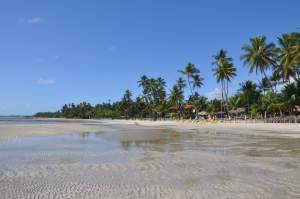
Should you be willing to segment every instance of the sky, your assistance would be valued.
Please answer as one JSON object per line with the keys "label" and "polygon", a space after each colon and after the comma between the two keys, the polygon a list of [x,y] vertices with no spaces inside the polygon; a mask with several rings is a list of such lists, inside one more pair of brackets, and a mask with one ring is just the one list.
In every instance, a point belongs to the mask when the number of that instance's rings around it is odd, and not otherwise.
{"label": "sky", "polygon": [[212,56],[221,49],[225,49],[232,58],[237,69],[238,76],[230,83],[230,92],[234,93],[239,86],[240,82],[250,79],[256,81],[260,77],[254,74],[249,74],[247,69],[240,60],[242,45],[248,43],[250,36],[266,35],[269,42],[276,42],[276,38],[285,32],[297,31],[300,24],[300,1],[296,0],[189,0],[76,0],[18,0],[0,0],[0,115],[28,115],[41,111],[56,111],[65,103],[86,101],[93,104],[119,100],[125,89],[130,89],[135,97],[139,95],[140,91],[137,84],[139,77],[144,74],[150,77],[162,77],[166,80],[168,92],[179,76],[177,70],[184,67],[187,62],[191,62],[199,68],[204,79],[204,86],[199,90],[200,94],[204,95],[210,98],[217,96],[220,88],[215,79],[212,72]]}

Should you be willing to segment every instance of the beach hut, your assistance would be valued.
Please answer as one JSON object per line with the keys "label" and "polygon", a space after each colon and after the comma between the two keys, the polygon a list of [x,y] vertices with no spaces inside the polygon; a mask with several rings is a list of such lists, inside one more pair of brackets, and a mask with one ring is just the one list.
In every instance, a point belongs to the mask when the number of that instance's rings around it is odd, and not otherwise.
{"label": "beach hut", "polygon": [[213,117],[217,119],[218,118],[223,118],[225,116],[225,112],[223,111],[217,111],[219,112],[215,112],[211,115],[213,115]]}
{"label": "beach hut", "polygon": [[246,109],[244,108],[238,108],[234,110],[230,110],[229,113],[230,114],[235,116],[239,115],[243,113],[245,113]]}
{"label": "beach hut", "polygon": [[244,108],[238,108],[234,110],[231,110],[228,112],[230,117],[234,117],[235,119],[239,118],[240,119],[244,119],[240,116],[246,112],[246,109]]}

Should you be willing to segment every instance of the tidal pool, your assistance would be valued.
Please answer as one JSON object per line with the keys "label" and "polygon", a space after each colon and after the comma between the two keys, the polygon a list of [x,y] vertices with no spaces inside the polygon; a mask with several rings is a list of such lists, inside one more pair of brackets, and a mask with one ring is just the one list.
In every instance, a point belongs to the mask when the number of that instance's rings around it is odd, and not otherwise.
{"label": "tidal pool", "polygon": [[257,134],[243,134],[243,132],[233,132],[208,129],[199,130],[195,129],[184,131],[171,129],[167,126],[156,128],[122,125],[107,125],[104,131],[93,133],[87,132],[48,136],[19,138],[0,141],[0,198],[124,198],[279,198],[300,198],[300,138],[294,138],[265,136]]}

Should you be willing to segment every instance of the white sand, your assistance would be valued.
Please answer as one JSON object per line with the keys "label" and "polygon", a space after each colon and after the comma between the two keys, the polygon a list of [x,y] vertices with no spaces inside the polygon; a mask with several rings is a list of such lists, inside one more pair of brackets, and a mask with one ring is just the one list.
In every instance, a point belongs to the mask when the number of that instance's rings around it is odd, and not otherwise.
{"label": "white sand", "polygon": [[[75,150],[68,153],[70,157],[79,157],[72,161],[63,161],[53,164],[45,164],[44,159],[63,159],[64,155],[49,155],[51,151],[38,154],[32,165],[24,165],[20,164],[14,167],[0,167],[0,198],[10,199],[37,198],[54,198],[58,199],[69,198],[79,199],[84,198],[131,199],[147,198],[151,199],[164,198],[176,199],[189,198],[246,198],[289,199],[300,198],[300,154],[299,125],[279,124],[193,124],[170,121],[161,122],[137,121],[103,120],[99,121],[86,121],[64,122],[49,124],[0,125],[0,138],[5,140],[17,137],[54,135],[66,133],[93,132],[102,132],[101,138],[131,145],[134,150],[117,149],[102,151],[87,151],[86,147],[83,153]],[[93,157],[97,158],[107,155],[113,157],[122,156],[127,157],[128,161],[114,162],[82,162],[80,157]],[[0,159],[9,159],[2,150],[0,154]],[[21,152],[26,159],[26,151]],[[36,162],[39,158],[43,158],[40,162]],[[0,165],[6,165],[3,161]],[[13,154],[17,152],[8,151]],[[164,135],[168,136],[165,140]]]}
{"label": "white sand", "polygon": [[[136,124],[147,127],[152,127],[168,128],[181,131],[194,129],[198,129],[200,131],[204,130],[217,131],[221,130],[224,131],[229,131],[239,133],[255,134],[275,136],[285,136],[289,137],[300,138],[300,124],[263,123],[208,123],[194,124],[190,122],[166,121],[156,121],[134,120],[74,120],[60,119],[60,123],[44,124],[36,124],[0,125],[0,139],[30,136],[37,136],[54,135],[68,133],[91,132],[96,132],[110,130],[109,125],[117,125],[136,126]],[[51,119],[40,119],[41,121],[46,120],[53,120]]]}
{"label": "white sand", "polygon": [[206,130],[213,131],[228,131],[232,133],[253,134],[265,135],[274,136],[284,136],[289,137],[300,138],[300,123],[296,124],[297,123],[253,123],[249,122],[233,123],[203,123],[195,124],[191,122],[187,121],[183,122],[179,121],[158,121],[136,120],[112,120],[107,122],[111,124],[119,124],[134,125],[136,124],[149,127],[166,127],[177,130],[182,131],[187,130],[196,129],[200,131]]}

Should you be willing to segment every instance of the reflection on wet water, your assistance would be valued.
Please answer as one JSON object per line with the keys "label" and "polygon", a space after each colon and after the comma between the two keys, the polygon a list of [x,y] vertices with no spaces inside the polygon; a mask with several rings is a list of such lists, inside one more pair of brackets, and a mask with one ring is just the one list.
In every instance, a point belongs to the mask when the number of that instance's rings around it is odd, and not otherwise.
{"label": "reflection on wet water", "polygon": [[[116,125],[110,127],[110,131],[94,133],[87,132],[54,136],[21,138],[17,139],[0,141],[0,190],[8,196],[16,190],[23,190],[22,194],[34,199],[39,193],[44,196],[48,194],[58,195],[72,189],[70,195],[81,189],[82,194],[79,198],[85,194],[97,194],[111,188],[107,195],[114,193],[124,193],[129,190],[127,196],[136,194],[136,198],[142,198],[141,190],[150,190],[148,194],[165,194],[166,198],[215,198],[239,198],[234,196],[241,196],[240,198],[293,198],[300,195],[299,178],[300,158],[300,139],[279,137],[272,137],[232,132],[221,132],[213,130],[205,130],[201,131],[194,129],[184,132],[178,132],[162,127],[155,129],[143,127],[126,128]],[[32,191],[32,187],[37,184],[44,189]],[[153,190],[149,189],[148,185],[158,185]],[[172,197],[173,192],[177,192],[176,197]],[[16,198],[12,194],[10,198]],[[125,195],[119,195],[121,199]]]}
{"label": "reflection on wet water", "polygon": [[152,151],[168,154],[180,151],[191,150],[201,151],[221,155],[243,155],[251,157],[300,157],[300,139],[292,138],[279,138],[249,135],[224,133],[213,131],[209,131],[199,132],[195,130],[188,132],[177,132],[165,129],[137,129],[139,130],[93,133],[85,132],[78,134],[55,136],[22,138],[4,141],[0,141],[0,166],[7,165],[16,165],[40,163],[50,164],[61,163],[90,162],[121,161],[125,161],[129,158],[138,158],[142,153]]}
{"label": "reflection on wet water", "polygon": [[120,143],[112,142],[99,138],[99,134],[84,132],[85,133],[56,136],[34,137],[22,138],[11,140],[0,141],[0,166],[18,166],[36,164],[57,164],[66,163],[89,162],[100,162],[121,161],[127,158],[121,154],[108,154],[120,148]]}

